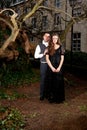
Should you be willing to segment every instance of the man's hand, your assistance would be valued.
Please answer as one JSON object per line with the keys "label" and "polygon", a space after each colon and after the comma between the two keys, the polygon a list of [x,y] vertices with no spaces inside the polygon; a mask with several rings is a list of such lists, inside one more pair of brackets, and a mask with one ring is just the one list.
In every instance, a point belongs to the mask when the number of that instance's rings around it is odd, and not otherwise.
{"label": "man's hand", "polygon": [[48,49],[45,49],[44,54],[43,52],[44,57],[48,51]]}

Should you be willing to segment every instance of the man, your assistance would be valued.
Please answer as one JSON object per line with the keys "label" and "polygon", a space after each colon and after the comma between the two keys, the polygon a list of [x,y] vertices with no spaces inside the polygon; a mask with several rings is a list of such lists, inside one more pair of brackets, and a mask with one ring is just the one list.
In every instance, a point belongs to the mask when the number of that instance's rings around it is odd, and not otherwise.
{"label": "man", "polygon": [[41,78],[40,83],[40,100],[44,100],[44,95],[45,97],[44,93],[45,89],[45,80],[47,68],[46,58],[45,54],[46,56],[47,49],[49,42],[50,38],[50,34],[49,33],[45,33],[43,36],[43,38],[42,43],[38,44],[35,50],[35,52],[34,56],[37,60],[39,57],[40,61],[40,74]]}

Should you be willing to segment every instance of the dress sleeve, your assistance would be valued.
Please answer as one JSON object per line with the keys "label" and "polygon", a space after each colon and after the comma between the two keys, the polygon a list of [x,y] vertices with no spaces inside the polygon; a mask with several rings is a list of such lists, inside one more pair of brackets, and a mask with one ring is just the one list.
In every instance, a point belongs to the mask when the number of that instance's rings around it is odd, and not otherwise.
{"label": "dress sleeve", "polygon": [[63,45],[61,45],[61,55],[64,55],[65,54],[65,50]]}

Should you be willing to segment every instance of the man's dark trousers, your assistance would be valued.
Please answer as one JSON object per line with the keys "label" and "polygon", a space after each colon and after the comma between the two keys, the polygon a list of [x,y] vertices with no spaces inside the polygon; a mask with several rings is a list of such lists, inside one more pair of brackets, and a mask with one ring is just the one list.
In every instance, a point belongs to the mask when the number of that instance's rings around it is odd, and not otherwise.
{"label": "man's dark trousers", "polygon": [[44,99],[44,95],[45,85],[45,81],[47,69],[47,63],[40,63],[40,77],[41,75],[40,80],[41,78],[40,85],[40,97],[43,97]]}

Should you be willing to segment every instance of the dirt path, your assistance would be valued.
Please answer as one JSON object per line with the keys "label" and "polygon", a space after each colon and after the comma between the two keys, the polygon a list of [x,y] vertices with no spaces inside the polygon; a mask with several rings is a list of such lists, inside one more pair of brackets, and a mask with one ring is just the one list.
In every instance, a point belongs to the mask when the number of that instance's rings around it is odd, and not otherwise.
{"label": "dirt path", "polygon": [[45,99],[44,101],[40,101],[39,98],[39,83],[35,83],[30,85],[31,86],[25,86],[17,88],[15,88],[16,91],[22,94],[25,94],[27,98],[22,98],[12,101],[2,100],[2,104],[7,105],[9,105],[17,108],[21,110],[22,113],[25,117],[26,122],[26,126],[24,130],[87,130],[87,81],[74,76],[69,74],[67,74],[66,77],[67,78],[73,81],[71,84],[72,85],[65,86],[65,90],[66,100],[64,103],[60,104],[51,104]]}

